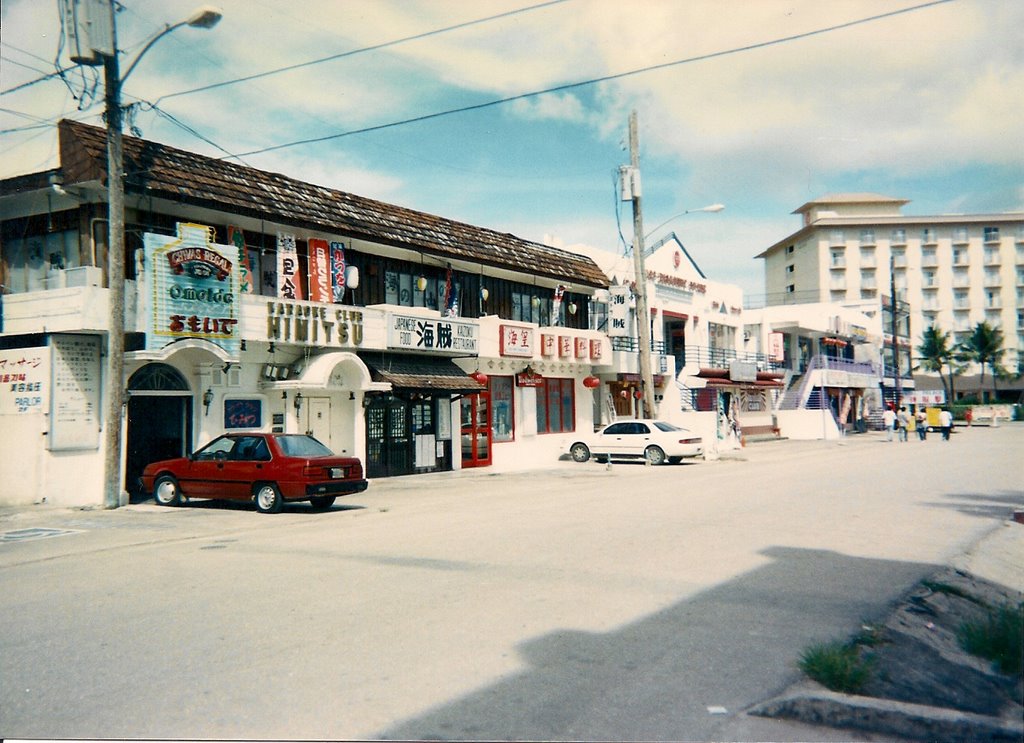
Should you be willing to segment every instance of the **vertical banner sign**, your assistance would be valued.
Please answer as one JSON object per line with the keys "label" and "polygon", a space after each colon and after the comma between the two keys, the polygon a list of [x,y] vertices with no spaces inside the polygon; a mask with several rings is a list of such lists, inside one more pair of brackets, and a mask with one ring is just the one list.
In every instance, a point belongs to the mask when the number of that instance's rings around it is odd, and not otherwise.
{"label": "vertical banner sign", "polygon": [[557,325],[564,292],[564,286],[558,285],[554,291],[552,317],[552,323]]}
{"label": "vertical banner sign", "polygon": [[295,236],[290,233],[277,232],[278,285],[278,296],[287,299],[303,299],[299,274],[299,264]]}
{"label": "vertical banner sign", "polygon": [[343,298],[346,288],[346,266],[344,248],[344,244],[339,242],[330,242],[330,256],[331,278],[333,297],[334,303],[343,303]]}
{"label": "vertical banner sign", "polygon": [[622,337],[629,335],[629,300],[630,290],[628,286],[612,286],[609,291],[610,295],[607,334],[612,337]]}
{"label": "vertical banner sign", "polygon": [[151,290],[147,294],[146,350],[156,350],[183,338],[200,338],[216,343],[237,360],[239,349],[239,278],[238,249],[234,246],[214,244],[212,228],[197,224],[177,223],[177,237],[145,233],[144,238],[147,277]]}
{"label": "vertical banner sign", "polygon": [[456,317],[459,315],[458,296],[458,285],[455,281],[452,269],[449,267],[446,272],[444,306],[445,307],[443,315],[449,317]]}
{"label": "vertical banner sign", "polygon": [[243,232],[240,227],[229,225],[227,229],[228,239],[228,245],[234,245],[238,250],[239,280],[239,292],[249,294],[254,293],[252,269],[250,265]]}
{"label": "vertical banner sign", "polygon": [[781,362],[785,361],[784,340],[783,332],[773,332],[768,335],[769,358],[774,361]]}
{"label": "vertical banner sign", "polygon": [[51,338],[52,344],[52,372],[50,414],[50,430],[47,439],[47,448],[53,451],[85,449],[98,449],[100,441],[100,427],[99,422],[101,363],[100,358],[100,338],[96,336],[55,334]]}
{"label": "vertical banner sign", "polygon": [[332,301],[331,280],[331,265],[328,242],[321,239],[310,239],[308,243],[309,261],[309,301],[328,303]]}

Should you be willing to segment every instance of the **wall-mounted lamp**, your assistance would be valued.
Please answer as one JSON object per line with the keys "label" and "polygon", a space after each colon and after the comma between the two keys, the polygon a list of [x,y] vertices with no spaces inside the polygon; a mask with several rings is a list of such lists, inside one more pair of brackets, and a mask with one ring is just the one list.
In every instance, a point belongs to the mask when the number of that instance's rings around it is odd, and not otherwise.
{"label": "wall-mounted lamp", "polygon": [[354,401],[355,400],[355,396],[354,391],[350,391],[349,395],[349,399],[350,401]]}
{"label": "wall-mounted lamp", "polygon": [[242,352],[246,351],[246,342],[244,338],[240,342],[240,349]]}
{"label": "wall-mounted lamp", "polygon": [[214,398],[214,394],[211,389],[208,388],[204,393],[202,398],[202,402],[204,406],[204,415],[208,415],[210,407],[212,403]]}
{"label": "wall-mounted lamp", "polygon": [[297,392],[295,396],[293,404],[296,411],[298,413],[301,409],[303,397],[301,392]]}

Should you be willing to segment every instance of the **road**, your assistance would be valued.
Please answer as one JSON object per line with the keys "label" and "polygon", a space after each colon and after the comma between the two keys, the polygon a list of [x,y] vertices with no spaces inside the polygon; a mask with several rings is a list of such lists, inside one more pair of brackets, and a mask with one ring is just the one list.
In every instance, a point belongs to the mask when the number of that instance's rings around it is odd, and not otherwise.
{"label": "road", "polygon": [[886,443],[876,433],[836,442],[775,442],[748,446],[735,459],[668,467],[559,463],[545,471],[498,475],[483,470],[374,481],[366,493],[343,499],[327,514],[296,505],[272,517],[238,505],[202,503],[172,510],[145,503],[114,511],[30,510],[0,512],[0,535],[43,526],[68,533],[43,539],[0,541],[0,730],[5,737],[170,738],[806,740],[827,738],[829,732],[742,715],[742,710],[797,681],[796,658],[811,642],[848,637],[923,576],[954,558],[1024,503],[1020,454],[1024,449],[1024,425],[960,431],[949,441]]}

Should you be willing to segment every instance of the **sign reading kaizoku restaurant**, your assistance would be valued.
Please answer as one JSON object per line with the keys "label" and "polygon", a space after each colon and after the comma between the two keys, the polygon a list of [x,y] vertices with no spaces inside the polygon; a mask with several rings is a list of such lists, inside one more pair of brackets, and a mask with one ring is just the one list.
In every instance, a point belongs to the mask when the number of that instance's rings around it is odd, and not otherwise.
{"label": "sign reading kaizoku restaurant", "polygon": [[415,316],[396,314],[389,314],[387,320],[387,344],[389,349],[426,352],[477,355],[479,346],[479,328],[476,323],[456,320],[444,317]]}
{"label": "sign reading kaizoku restaurant", "polygon": [[178,223],[176,236],[145,233],[144,238],[147,279],[149,284],[146,333],[146,349],[155,350],[181,338],[201,338],[215,343],[235,357],[239,351],[239,252],[237,247],[215,244],[213,228],[198,224]]}

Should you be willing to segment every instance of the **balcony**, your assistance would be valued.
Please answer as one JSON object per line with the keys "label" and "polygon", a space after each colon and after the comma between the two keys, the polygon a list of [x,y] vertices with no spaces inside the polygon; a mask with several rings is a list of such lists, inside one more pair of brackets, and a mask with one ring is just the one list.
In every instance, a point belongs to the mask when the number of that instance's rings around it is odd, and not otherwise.
{"label": "balcony", "polygon": [[829,287],[830,291],[846,291],[846,284],[845,280],[834,280],[830,282]]}
{"label": "balcony", "polygon": [[984,281],[984,286],[988,288],[994,288],[999,287],[1003,284],[1001,278],[999,274],[993,274],[989,275],[986,275]]}
{"label": "balcony", "polygon": [[1001,264],[1001,257],[999,251],[986,251],[985,256],[985,264],[992,266],[997,266]]}
{"label": "balcony", "polygon": [[921,264],[923,268],[938,268],[938,260],[936,255],[932,253],[923,254]]}
{"label": "balcony", "polygon": [[952,284],[954,288],[959,289],[966,289],[970,287],[970,283],[969,278],[965,275],[954,275]]}

